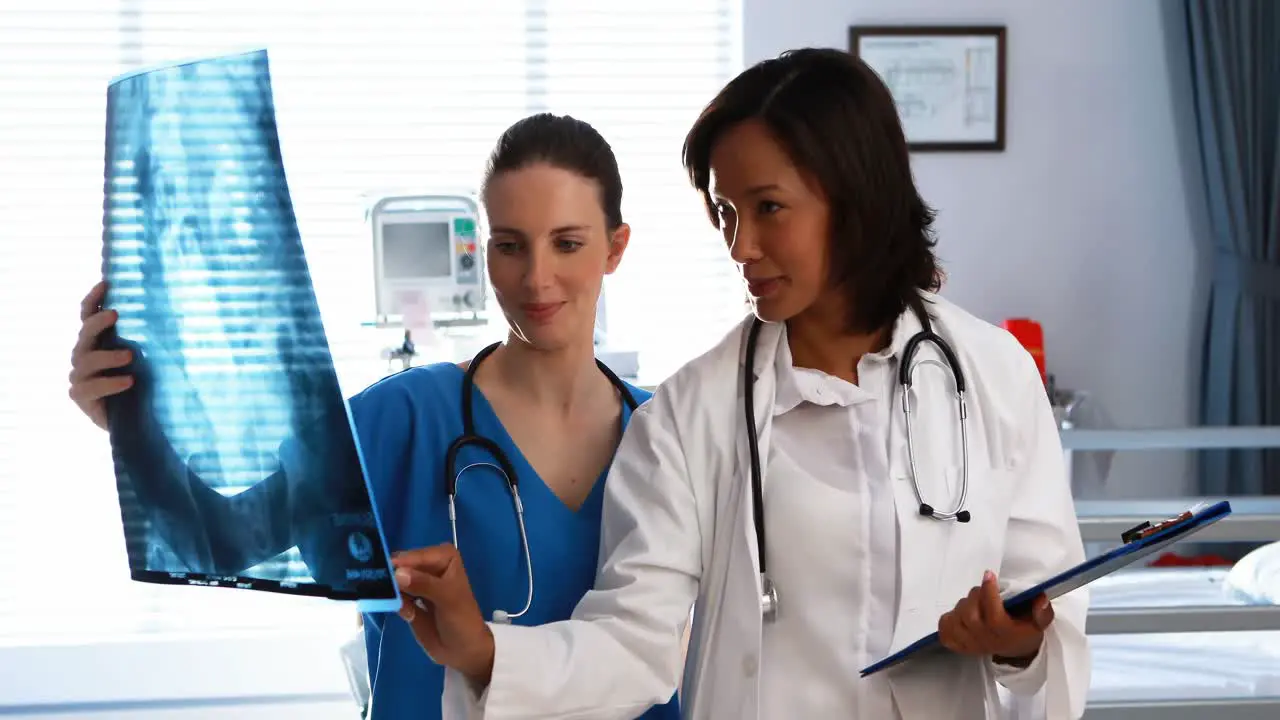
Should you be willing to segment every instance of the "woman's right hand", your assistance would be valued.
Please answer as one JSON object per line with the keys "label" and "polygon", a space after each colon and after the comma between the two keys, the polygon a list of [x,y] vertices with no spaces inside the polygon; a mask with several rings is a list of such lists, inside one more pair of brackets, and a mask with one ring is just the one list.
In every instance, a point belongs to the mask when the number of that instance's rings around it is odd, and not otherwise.
{"label": "woman's right hand", "polygon": [[482,694],[490,681],[495,655],[494,637],[480,610],[467,577],[460,554],[454,545],[446,544],[397,553],[392,557],[396,581],[402,591],[401,617],[407,622],[423,650],[437,663],[457,670],[467,677],[477,694]]}
{"label": "woman's right hand", "polygon": [[104,398],[128,390],[133,385],[133,378],[128,375],[99,376],[104,371],[121,368],[129,364],[133,354],[128,350],[97,350],[97,339],[103,331],[113,326],[117,319],[117,312],[110,310],[102,310],[101,305],[106,289],[106,282],[102,281],[95,285],[81,302],[80,315],[82,323],[78,338],[72,352],[69,396],[94,423],[103,429],[107,429],[107,419]]}

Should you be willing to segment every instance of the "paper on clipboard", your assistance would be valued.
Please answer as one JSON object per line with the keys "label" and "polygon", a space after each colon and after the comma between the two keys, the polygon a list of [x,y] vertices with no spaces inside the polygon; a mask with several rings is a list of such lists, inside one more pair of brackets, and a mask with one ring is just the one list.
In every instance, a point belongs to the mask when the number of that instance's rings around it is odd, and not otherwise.
{"label": "paper on clipboard", "polygon": [[[1042,594],[1052,600],[1123,568],[1215,523],[1232,513],[1229,501],[1222,501],[1197,511],[1192,511],[1166,521],[1139,527],[1125,533],[1126,538],[1136,531],[1134,538],[1109,552],[1088,560],[1033,587],[1004,599],[1005,611],[1014,616],[1028,612],[1036,598]],[[920,654],[931,651],[944,651],[936,631],[901,650],[863,669],[860,676],[865,677],[899,665]]]}

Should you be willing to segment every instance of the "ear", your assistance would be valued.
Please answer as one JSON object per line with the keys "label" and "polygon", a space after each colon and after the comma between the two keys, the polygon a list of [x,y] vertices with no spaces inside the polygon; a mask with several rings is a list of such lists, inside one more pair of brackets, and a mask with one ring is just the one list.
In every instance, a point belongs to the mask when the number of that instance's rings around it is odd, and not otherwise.
{"label": "ear", "polygon": [[607,260],[605,274],[612,274],[617,268],[629,243],[630,235],[630,228],[628,224],[623,223],[610,234],[609,253]]}

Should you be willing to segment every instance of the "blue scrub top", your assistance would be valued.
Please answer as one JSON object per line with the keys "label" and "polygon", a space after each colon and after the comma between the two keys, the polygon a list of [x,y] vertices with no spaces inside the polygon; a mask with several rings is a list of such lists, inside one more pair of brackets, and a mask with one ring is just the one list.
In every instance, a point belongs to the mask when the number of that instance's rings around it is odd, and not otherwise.
{"label": "blue scrub top", "polygon": [[[352,399],[351,406],[377,508],[391,552],[452,542],[444,477],[445,449],[462,433],[461,389],[464,372],[455,364],[437,364],[404,371],[378,382]],[[536,625],[568,619],[582,596],[593,586],[597,566],[604,477],[599,478],[585,502],[576,512],[568,508],[540,479],[518,449],[480,390],[472,391],[476,432],[500,445],[517,473],[534,573],[534,598],[530,611],[512,622],[522,625]],[[457,505],[458,545],[480,608],[486,619],[498,608],[517,613],[525,604],[528,580],[512,499],[501,476],[486,468],[468,470],[458,482]],[[364,621],[375,720],[440,718],[444,671],[420,648],[407,625],[396,614],[365,614]],[[484,450],[471,446],[460,453],[456,467],[493,460]],[[655,719],[679,717],[675,696],[666,705],[655,707],[640,717]],[[627,385],[637,403],[648,401],[649,393]],[[624,405],[623,424],[630,422],[631,410]]]}

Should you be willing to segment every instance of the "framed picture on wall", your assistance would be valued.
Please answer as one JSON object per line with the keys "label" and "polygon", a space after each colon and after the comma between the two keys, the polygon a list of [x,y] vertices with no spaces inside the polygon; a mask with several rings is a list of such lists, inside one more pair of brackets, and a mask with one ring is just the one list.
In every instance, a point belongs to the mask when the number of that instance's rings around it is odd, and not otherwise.
{"label": "framed picture on wall", "polygon": [[1005,146],[1005,53],[1006,28],[1002,26],[856,26],[850,26],[850,52],[862,59],[882,78],[894,96],[911,151],[1003,151]]}

